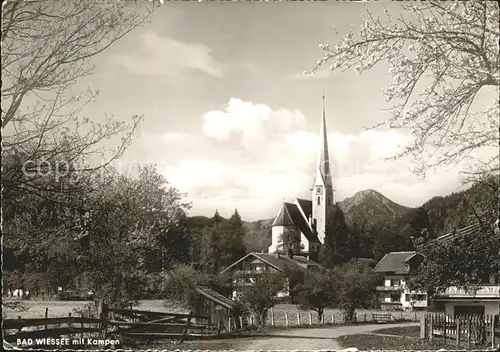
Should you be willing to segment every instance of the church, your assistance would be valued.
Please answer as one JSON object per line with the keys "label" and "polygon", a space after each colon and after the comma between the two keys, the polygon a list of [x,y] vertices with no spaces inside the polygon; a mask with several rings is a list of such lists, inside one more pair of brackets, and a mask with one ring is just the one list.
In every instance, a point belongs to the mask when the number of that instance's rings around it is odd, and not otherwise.
{"label": "church", "polygon": [[293,242],[293,247],[292,251],[294,256],[302,256],[314,261],[318,259],[319,249],[324,242],[326,223],[326,217],[329,211],[335,205],[334,191],[330,167],[325,108],[323,95],[323,104],[320,137],[320,146],[313,187],[310,189],[311,193],[311,200],[307,200],[298,198],[292,203],[284,202],[278,212],[272,224],[272,244],[268,249],[268,253],[284,253],[288,252],[287,244]]}

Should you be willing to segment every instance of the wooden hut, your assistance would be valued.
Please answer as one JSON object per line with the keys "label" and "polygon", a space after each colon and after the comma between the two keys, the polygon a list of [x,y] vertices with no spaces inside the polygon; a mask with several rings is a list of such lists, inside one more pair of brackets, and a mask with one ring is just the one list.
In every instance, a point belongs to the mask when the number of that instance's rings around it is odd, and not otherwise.
{"label": "wooden hut", "polygon": [[222,325],[226,331],[230,331],[236,328],[241,328],[242,306],[238,303],[207,287],[199,286],[196,289],[195,301],[193,315],[206,316],[210,317],[210,323],[217,324],[222,324]]}

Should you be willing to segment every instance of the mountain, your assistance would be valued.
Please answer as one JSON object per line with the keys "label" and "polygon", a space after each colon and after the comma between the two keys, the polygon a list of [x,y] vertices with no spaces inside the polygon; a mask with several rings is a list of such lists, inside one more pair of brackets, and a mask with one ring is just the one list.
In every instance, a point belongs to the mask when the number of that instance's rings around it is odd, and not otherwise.
{"label": "mountain", "polygon": [[367,224],[372,225],[381,221],[388,221],[397,219],[403,216],[413,209],[411,208],[400,205],[394,202],[375,190],[370,189],[358,192],[354,196],[345,199],[339,203],[340,208],[343,210],[348,224],[357,219],[367,219]]}
{"label": "mountain", "polygon": [[[373,251],[374,246],[380,246],[377,250],[381,256],[388,250],[407,250],[401,247],[405,241],[398,237],[405,237],[409,223],[415,215],[418,208],[409,208],[396,203],[375,190],[370,189],[358,192],[353,196],[342,200],[339,204],[345,215],[349,228],[360,228],[358,223],[364,223],[363,231],[368,237],[370,232],[373,238],[367,240],[368,251]],[[465,190],[442,197],[435,197],[426,202],[422,206],[428,214],[433,231],[438,236],[443,235],[456,229],[464,227],[476,220],[475,212],[481,215],[487,214],[488,221],[492,222],[497,218],[498,200],[496,193],[499,189],[498,178],[492,178],[486,182],[478,183]],[[271,244],[271,225],[274,218],[243,223],[246,233],[244,240],[248,251],[260,252],[266,251]],[[196,216],[188,218],[188,228],[199,230],[211,225],[211,219],[203,216]],[[377,238],[379,243],[375,245]],[[382,237],[387,237],[383,241]]]}

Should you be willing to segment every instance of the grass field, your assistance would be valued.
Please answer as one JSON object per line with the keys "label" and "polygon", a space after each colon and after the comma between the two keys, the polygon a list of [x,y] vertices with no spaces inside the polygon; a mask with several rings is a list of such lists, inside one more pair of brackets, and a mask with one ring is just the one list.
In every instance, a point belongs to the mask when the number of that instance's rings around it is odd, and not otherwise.
{"label": "grass field", "polygon": [[[19,316],[22,318],[43,318],[45,314],[45,309],[48,308],[48,317],[66,317],[70,313],[74,314],[74,309],[83,309],[88,302],[86,301],[52,301],[30,300],[23,301],[20,301],[25,310],[19,311],[15,311],[6,307],[3,308],[2,314],[4,319],[13,319]],[[144,301],[140,301],[140,305],[133,308],[143,310],[165,312],[182,312],[182,310],[177,308],[171,307],[168,308],[164,305],[162,300],[146,300]]]}
{"label": "grass field", "polygon": [[[20,316],[23,318],[43,318],[45,313],[45,308],[48,308],[48,317],[62,317],[74,312],[74,309],[81,309],[89,302],[85,301],[55,301],[27,300],[22,302],[22,306],[27,309],[23,311],[17,311],[7,308],[3,308],[3,319],[12,319]],[[312,324],[317,323],[317,313],[313,311],[299,311],[295,305],[291,304],[281,304],[274,307],[273,313],[268,312],[268,325],[272,322],[271,315],[274,314],[274,326],[286,326],[286,318],[288,318],[288,326],[298,326],[297,313],[300,313],[300,325],[309,325],[309,312],[311,315]],[[133,309],[166,312],[187,312],[175,307],[166,307],[163,300],[146,300],[140,301],[140,305]],[[343,316],[340,310],[336,309],[325,309],[324,323],[338,324],[343,322]],[[419,313],[405,312],[392,312],[394,320],[398,320],[402,319],[411,320],[420,317]],[[357,318],[359,322],[370,322],[374,311],[369,310],[356,310]]]}
{"label": "grass field", "polygon": [[372,332],[378,334],[383,334],[399,336],[413,337],[417,337],[420,338],[420,326],[408,326],[404,327],[384,328]]}

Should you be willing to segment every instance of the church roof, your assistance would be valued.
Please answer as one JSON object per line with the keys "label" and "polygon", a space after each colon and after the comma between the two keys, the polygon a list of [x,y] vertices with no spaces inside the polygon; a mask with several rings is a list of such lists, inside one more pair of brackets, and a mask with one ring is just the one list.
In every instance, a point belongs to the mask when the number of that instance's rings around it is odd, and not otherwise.
{"label": "church roof", "polygon": [[279,212],[272,225],[273,226],[295,226],[295,224],[293,220],[289,210],[293,205],[293,204],[285,202],[284,202]]}
{"label": "church roof", "polygon": [[307,220],[310,216],[312,216],[312,201],[303,199],[297,198],[296,201],[302,210]]}
{"label": "church roof", "polygon": [[[319,242],[318,238],[312,231],[307,221],[308,221],[302,214],[298,206],[295,204],[284,202],[283,205],[273,223],[272,226],[293,226],[299,229],[310,242]],[[312,210],[312,204],[310,201],[311,205]]]}

